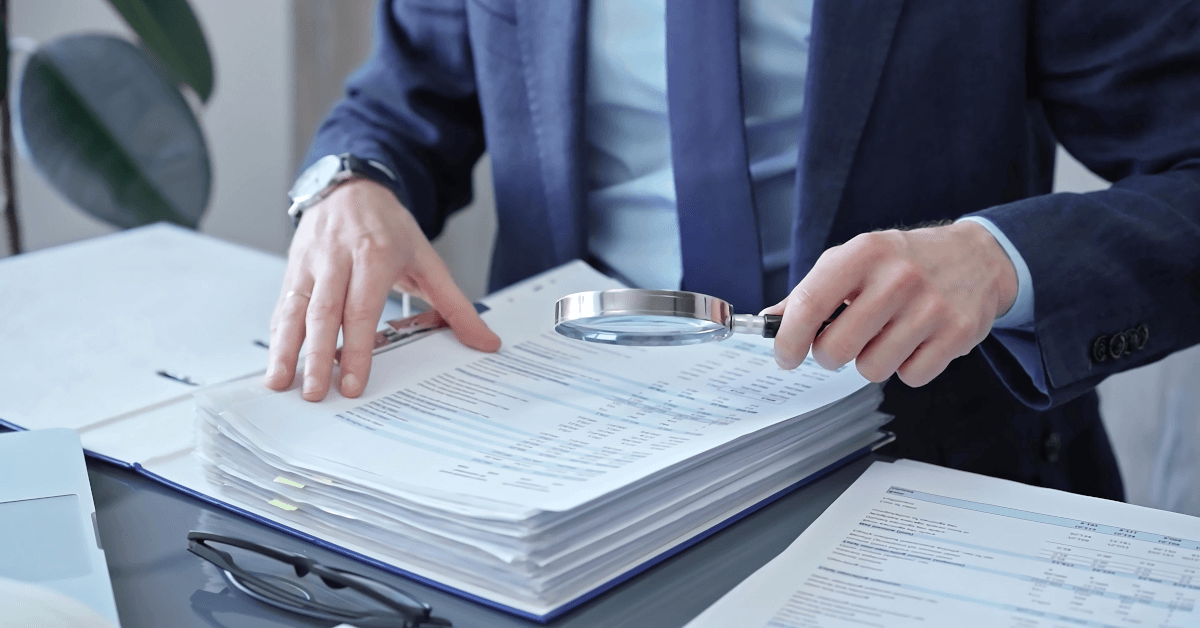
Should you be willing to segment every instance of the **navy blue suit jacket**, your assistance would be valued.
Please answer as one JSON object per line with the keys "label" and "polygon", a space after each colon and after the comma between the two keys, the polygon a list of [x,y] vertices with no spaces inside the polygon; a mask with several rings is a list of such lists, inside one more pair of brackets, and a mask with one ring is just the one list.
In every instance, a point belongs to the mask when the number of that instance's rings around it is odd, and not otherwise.
{"label": "navy blue suit jacket", "polygon": [[[1200,341],[1200,2],[1181,0],[816,0],[796,186],[791,281],[799,282],[823,250],[864,231],[980,213],[1002,228],[1029,264],[1035,290],[1035,328],[1022,341],[1036,343],[1044,379],[1033,378],[995,333],[928,386],[915,390],[893,380],[884,407],[897,415],[895,454],[1043,485],[1118,498],[1122,487],[1091,389],[1105,377]],[[308,160],[346,151],[381,161],[400,174],[396,193],[431,238],[439,232],[447,216],[471,200],[471,169],[486,148],[492,160],[499,223],[490,284],[494,289],[586,254],[584,154],[585,0],[393,0],[381,2],[375,54],[347,83],[347,93],[317,132]],[[1093,171],[1116,183],[1107,192],[1050,195],[1056,139]],[[1095,344],[1142,325],[1150,334],[1125,336],[1138,348],[1114,358],[1096,352]]]}

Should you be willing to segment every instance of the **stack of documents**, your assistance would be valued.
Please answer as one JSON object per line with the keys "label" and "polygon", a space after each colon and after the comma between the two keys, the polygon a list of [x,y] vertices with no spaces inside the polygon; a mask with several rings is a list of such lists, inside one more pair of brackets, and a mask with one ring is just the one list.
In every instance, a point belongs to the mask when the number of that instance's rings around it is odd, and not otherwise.
{"label": "stack of documents", "polygon": [[445,329],[376,358],[368,390],[358,399],[331,398],[316,404],[303,401],[297,389],[275,394],[253,378],[198,392],[198,455],[221,499],[255,513],[264,509],[291,527],[468,595],[542,618],[633,572],[831,465],[879,442],[886,417],[876,411],[883,395],[849,366],[833,373],[808,362],[791,372],[776,367],[770,340],[750,337],[684,347],[619,347],[586,343],[557,336],[552,329],[553,303],[567,293],[621,287],[581,263],[573,263],[488,297],[484,319],[505,343],[499,354],[484,354],[465,348]]}

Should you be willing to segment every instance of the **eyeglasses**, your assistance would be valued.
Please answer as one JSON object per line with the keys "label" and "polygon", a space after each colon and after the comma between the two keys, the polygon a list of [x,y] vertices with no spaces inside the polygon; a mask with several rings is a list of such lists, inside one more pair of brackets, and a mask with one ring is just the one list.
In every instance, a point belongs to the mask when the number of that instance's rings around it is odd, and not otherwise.
{"label": "eyeglasses", "polygon": [[[351,624],[357,628],[420,628],[430,626],[453,626],[449,620],[432,616],[431,606],[400,590],[373,579],[343,570],[324,566],[304,556],[236,538],[195,531],[188,533],[189,551],[219,568],[232,587],[264,603],[289,611],[319,619]],[[290,567],[301,581],[310,573],[318,577],[324,586],[314,590],[281,575],[279,562]]]}

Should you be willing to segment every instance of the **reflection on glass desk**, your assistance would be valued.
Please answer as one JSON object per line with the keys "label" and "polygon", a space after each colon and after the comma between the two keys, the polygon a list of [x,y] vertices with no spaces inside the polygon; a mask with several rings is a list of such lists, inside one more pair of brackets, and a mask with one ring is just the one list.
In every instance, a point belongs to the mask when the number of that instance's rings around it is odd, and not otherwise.
{"label": "reflection on glass desk", "polygon": [[[347,569],[391,584],[432,605],[435,614],[452,620],[456,628],[500,628],[540,626],[374,568],[216,508],[117,467],[89,459],[88,466],[119,613],[124,628],[191,627],[232,628],[288,626],[328,626],[332,624],[277,610],[230,589],[218,569],[187,552],[187,532],[198,530],[238,537],[305,555],[331,567]],[[787,495],[696,545],[547,625],[553,628],[582,627],[674,627],[683,625],[788,546],[830,504],[879,456],[870,455]]]}

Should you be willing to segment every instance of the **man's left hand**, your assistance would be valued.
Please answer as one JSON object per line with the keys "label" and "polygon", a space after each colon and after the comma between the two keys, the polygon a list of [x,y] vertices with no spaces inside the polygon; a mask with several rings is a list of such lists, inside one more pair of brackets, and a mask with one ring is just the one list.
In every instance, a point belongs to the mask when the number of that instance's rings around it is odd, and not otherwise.
{"label": "man's left hand", "polygon": [[[966,354],[989,334],[993,321],[1011,307],[1018,293],[1016,270],[1001,246],[983,226],[966,220],[952,225],[907,231],[893,230],[862,234],[842,245],[828,249],[786,299],[762,312],[784,316],[775,341],[776,362],[784,369],[795,369],[812,349],[813,358],[824,368],[836,369],[854,360],[861,375],[874,382],[886,381],[894,372],[909,386],[922,386],[942,372],[952,359]],[[848,307],[818,336],[820,325],[844,302]]]}

